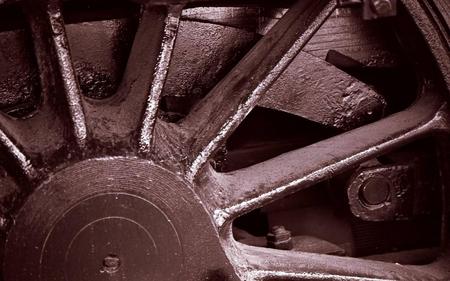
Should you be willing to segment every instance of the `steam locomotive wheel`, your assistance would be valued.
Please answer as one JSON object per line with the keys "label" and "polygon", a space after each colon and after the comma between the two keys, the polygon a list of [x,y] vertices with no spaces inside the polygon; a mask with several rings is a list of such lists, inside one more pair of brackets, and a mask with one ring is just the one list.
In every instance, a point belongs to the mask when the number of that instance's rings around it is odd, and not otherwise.
{"label": "steam locomotive wheel", "polygon": [[[236,242],[232,235],[233,221],[240,216],[332,177],[366,161],[421,138],[437,136],[448,137],[449,125],[447,101],[449,60],[447,40],[441,26],[429,17],[428,6],[419,1],[404,0],[402,6],[417,23],[422,35],[430,43],[426,54],[434,56],[435,64],[429,58],[416,62],[422,78],[418,100],[405,110],[314,144],[291,151],[249,167],[228,173],[217,172],[209,163],[231,134],[254,108],[336,8],[338,1],[322,0],[285,1],[291,7],[247,54],[183,119],[173,122],[160,118],[158,111],[183,11],[186,6],[223,4],[205,0],[159,1],[140,1],[140,20],[122,80],[115,94],[101,98],[84,94],[79,85],[67,38],[62,3],[56,0],[34,1],[0,0],[0,5],[16,5],[23,12],[31,38],[41,91],[38,108],[22,116],[0,115],[0,141],[2,167],[20,189],[6,212],[14,218],[5,235],[2,276],[5,281],[203,280],[429,280],[448,277],[446,270],[435,270],[449,259],[444,255],[431,265],[411,266],[346,257],[254,247]],[[360,84],[353,80],[345,88],[358,94]],[[355,106],[369,106],[362,97]],[[443,221],[448,220],[448,210],[443,207]],[[344,94],[339,100],[350,100]],[[441,233],[447,234],[446,223]],[[417,51],[412,43],[411,52]]]}

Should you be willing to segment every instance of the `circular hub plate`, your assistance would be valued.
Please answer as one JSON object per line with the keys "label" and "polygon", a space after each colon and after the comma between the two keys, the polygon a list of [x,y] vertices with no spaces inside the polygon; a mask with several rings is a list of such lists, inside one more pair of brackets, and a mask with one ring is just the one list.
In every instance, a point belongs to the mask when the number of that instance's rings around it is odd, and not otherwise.
{"label": "circular hub plate", "polygon": [[222,280],[233,279],[232,271],[220,245],[217,233],[208,214],[189,186],[173,174],[144,160],[121,158],[109,158],[84,161],[58,172],[45,183],[29,198],[16,218],[16,222],[8,236],[4,260],[5,281],[51,280],[60,281],[87,281],[120,280],[134,281],[163,280],[206,280],[214,278]]}

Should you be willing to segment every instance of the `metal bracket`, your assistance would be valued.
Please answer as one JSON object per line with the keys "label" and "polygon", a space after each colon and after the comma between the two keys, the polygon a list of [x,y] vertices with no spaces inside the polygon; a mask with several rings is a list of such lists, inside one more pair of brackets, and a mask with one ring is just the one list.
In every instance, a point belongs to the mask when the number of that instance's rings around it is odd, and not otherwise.
{"label": "metal bracket", "polygon": [[389,165],[385,165],[363,168],[356,172],[350,181],[347,191],[351,211],[355,216],[367,221],[380,221],[407,220],[417,216],[421,216],[430,214],[436,194],[433,190],[436,183],[431,182],[427,179],[432,177],[427,169],[427,162],[420,158],[405,164]]}

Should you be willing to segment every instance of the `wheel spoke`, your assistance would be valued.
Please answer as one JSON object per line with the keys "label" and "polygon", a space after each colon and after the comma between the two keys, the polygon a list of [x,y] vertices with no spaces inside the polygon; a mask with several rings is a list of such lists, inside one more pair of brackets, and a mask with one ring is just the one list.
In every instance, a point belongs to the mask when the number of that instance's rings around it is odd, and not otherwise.
{"label": "wheel spoke", "polygon": [[[60,117],[69,120],[73,131],[73,135],[78,146],[84,147],[87,136],[87,132],[83,108],[81,102],[81,94],[73,66],[71,57],[63,19],[60,8],[56,1],[49,1],[48,5],[44,5],[42,12],[42,17],[33,15],[33,11],[28,11],[31,30],[35,47],[36,56],[41,74],[41,84],[44,88],[44,103],[52,107],[59,107],[61,103],[66,104],[68,108],[67,112],[59,109],[54,110],[68,116]],[[59,91],[54,93],[52,91],[54,86],[63,88]],[[26,9],[35,9],[33,6]],[[50,37],[50,41],[46,39]]]}
{"label": "wheel spoke", "polygon": [[[351,129],[382,117],[386,102],[382,96],[378,94],[367,85],[330,64],[305,52],[301,52],[260,101],[259,105],[265,107],[287,112],[330,127],[347,130]],[[301,83],[293,83],[293,81],[301,81]]]}
{"label": "wheel spoke", "polygon": [[303,1],[296,2],[286,14],[255,46],[225,78],[203,99],[181,123],[181,127],[189,131],[188,144],[188,159],[187,178],[192,181],[210,157],[253,108],[261,97],[269,88],[301,50],[315,32],[335,8],[335,1],[324,0],[316,1]]}
{"label": "wheel spoke", "polygon": [[29,168],[32,162],[35,167],[44,168],[54,165],[55,155],[68,157],[68,150],[84,147],[87,135],[83,111],[80,98],[80,92],[74,72],[64,27],[64,23],[59,6],[54,1],[37,5],[29,3],[24,4],[24,11],[27,16],[32,37],[34,49],[40,75],[41,95],[41,102],[36,112],[29,118],[17,119],[1,114],[0,119],[2,130],[2,142],[6,152],[12,155],[23,171]]}
{"label": "wheel spoke", "polygon": [[89,128],[91,129],[95,143],[107,141],[108,145],[129,147],[130,143],[134,143],[134,136],[138,134],[137,141],[141,152],[148,152],[151,143],[154,124],[160,96],[165,80],[173,46],[175,40],[182,7],[178,6],[165,7],[159,6],[147,6],[143,12],[128,60],[123,78],[116,94],[108,99],[98,101],[86,99],[86,109]]}
{"label": "wheel spoke", "polygon": [[[209,187],[204,190],[204,195],[212,204],[216,223],[221,226],[238,216],[300,190],[309,187],[318,182],[336,175],[361,163],[411,141],[444,127],[447,117],[443,112],[445,105],[440,96],[431,89],[408,109],[379,121],[303,148],[290,152],[256,165],[230,173],[221,174],[209,169]],[[222,196],[217,196],[218,192]]]}
{"label": "wheel spoke", "polygon": [[68,40],[65,31],[64,22],[61,13],[60,7],[54,4],[50,4],[48,12],[48,17],[52,33],[52,43],[56,52],[58,72],[60,75],[60,79],[63,85],[66,100],[67,100],[73,132],[77,143],[80,147],[84,147],[87,136],[87,132],[85,119],[83,109],[81,102],[81,93],[75,73],[69,49]]}
{"label": "wheel spoke", "polygon": [[283,251],[238,244],[239,254],[237,265],[238,263],[241,267],[242,274],[249,280],[327,280],[352,280],[357,281],[394,280],[436,280],[437,278],[426,273],[410,267],[398,264],[345,257],[288,251]]}
{"label": "wheel spoke", "polygon": [[161,50],[156,67],[152,84],[145,111],[140,134],[139,147],[141,153],[149,153],[151,148],[151,144],[153,137],[152,135],[156,119],[157,112],[160,99],[166,79],[179,26],[182,8],[182,6],[170,6],[168,12],[165,22],[163,40],[161,44]]}
{"label": "wheel spoke", "polygon": [[2,154],[1,161],[4,167],[6,167],[8,171],[18,179],[25,177],[25,181],[29,182],[33,181],[36,177],[37,173],[35,169],[32,165],[30,160],[12,141],[1,129],[0,132],[0,143]]}

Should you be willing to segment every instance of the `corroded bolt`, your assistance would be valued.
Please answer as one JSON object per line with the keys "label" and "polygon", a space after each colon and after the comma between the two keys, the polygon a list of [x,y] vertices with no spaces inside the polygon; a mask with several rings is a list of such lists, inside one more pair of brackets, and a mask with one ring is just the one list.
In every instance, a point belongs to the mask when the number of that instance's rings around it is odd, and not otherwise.
{"label": "corroded bolt", "polygon": [[374,177],[366,180],[362,186],[359,193],[360,199],[363,202],[368,205],[378,205],[384,203],[389,199],[391,191],[391,186],[390,182],[386,179],[381,177]]}
{"label": "corroded bolt", "polygon": [[380,16],[384,16],[389,15],[392,11],[393,7],[394,8],[392,3],[391,0],[372,0],[371,2],[371,6],[373,10],[376,14]]}
{"label": "corroded bolt", "polygon": [[103,271],[108,273],[110,274],[114,273],[118,271],[121,263],[119,257],[115,255],[107,255],[103,260]]}
{"label": "corroded bolt", "polygon": [[290,231],[286,230],[284,226],[273,226],[270,233],[269,232],[266,238],[267,238],[267,245],[272,248],[284,250],[290,250],[293,248],[293,244],[292,240],[291,233]]}

